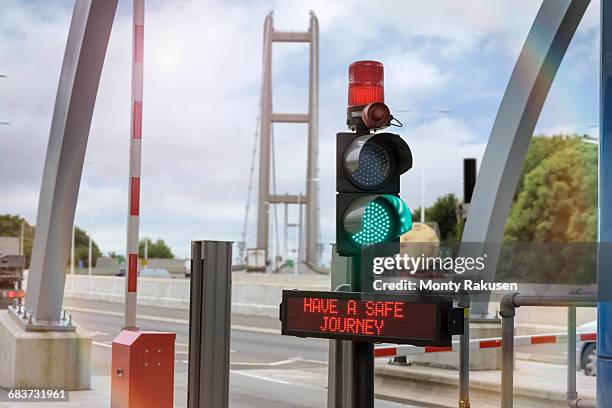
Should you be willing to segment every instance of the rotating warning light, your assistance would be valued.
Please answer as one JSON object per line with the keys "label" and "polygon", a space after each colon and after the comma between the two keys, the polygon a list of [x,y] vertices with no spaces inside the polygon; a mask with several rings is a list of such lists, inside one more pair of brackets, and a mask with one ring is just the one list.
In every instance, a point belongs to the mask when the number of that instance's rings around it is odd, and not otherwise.
{"label": "rotating warning light", "polygon": [[375,61],[358,61],[351,64],[349,68],[348,104],[347,113],[347,125],[352,130],[380,129],[389,126],[392,118],[389,108],[384,103],[384,69],[382,63]]}
{"label": "rotating warning light", "polygon": [[348,101],[349,106],[365,105],[376,102],[384,103],[384,69],[382,63],[375,61],[358,61],[353,63],[349,67],[349,78]]}

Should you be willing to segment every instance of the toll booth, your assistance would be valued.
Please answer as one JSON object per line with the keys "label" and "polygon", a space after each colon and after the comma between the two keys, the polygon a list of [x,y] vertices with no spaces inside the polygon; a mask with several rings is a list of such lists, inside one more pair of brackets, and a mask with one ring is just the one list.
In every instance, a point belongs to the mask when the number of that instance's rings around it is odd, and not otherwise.
{"label": "toll booth", "polygon": [[174,373],[174,352],[176,333],[123,330],[112,343],[111,408],[173,408]]}

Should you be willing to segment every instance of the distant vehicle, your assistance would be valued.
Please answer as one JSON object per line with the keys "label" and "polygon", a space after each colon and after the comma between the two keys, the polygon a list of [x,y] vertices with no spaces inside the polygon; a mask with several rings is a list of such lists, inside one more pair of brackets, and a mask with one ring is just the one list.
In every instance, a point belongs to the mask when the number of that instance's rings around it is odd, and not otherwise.
{"label": "distant vehicle", "polygon": [[[584,371],[585,375],[590,376],[596,376],[597,366],[597,357],[596,342],[592,341],[588,341],[582,342],[578,341],[576,346],[577,350],[576,356],[579,369]],[[591,321],[582,325],[577,328],[577,333],[597,333],[597,321]]]}
{"label": "distant vehicle", "polygon": [[22,255],[0,255],[0,309],[5,309],[16,300],[21,301],[25,294],[21,286],[23,278],[24,269],[26,264],[26,257]]}
{"label": "distant vehicle", "polygon": [[172,274],[166,270],[164,269],[141,269],[139,273],[139,277],[159,278],[168,279],[172,279]]}

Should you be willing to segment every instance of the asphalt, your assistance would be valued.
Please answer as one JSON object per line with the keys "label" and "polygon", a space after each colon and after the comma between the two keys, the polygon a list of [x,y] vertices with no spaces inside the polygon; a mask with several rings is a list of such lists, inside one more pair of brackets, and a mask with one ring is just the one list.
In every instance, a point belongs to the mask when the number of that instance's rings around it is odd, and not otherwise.
{"label": "asphalt", "polygon": [[[327,363],[327,340],[294,338],[280,335],[280,323],[274,319],[232,315],[230,366],[230,406],[238,408],[299,407],[326,407]],[[101,391],[108,392],[108,378],[110,371],[112,339],[118,334],[122,324],[122,306],[114,303],[70,299],[66,299],[65,306],[78,325],[93,333],[92,373]],[[171,331],[177,333],[175,356],[175,407],[186,407],[187,346],[188,342],[188,311],[151,307],[139,307],[137,323],[141,330],[154,330]],[[377,400],[376,407],[385,408],[411,407],[413,406],[389,401]]]}

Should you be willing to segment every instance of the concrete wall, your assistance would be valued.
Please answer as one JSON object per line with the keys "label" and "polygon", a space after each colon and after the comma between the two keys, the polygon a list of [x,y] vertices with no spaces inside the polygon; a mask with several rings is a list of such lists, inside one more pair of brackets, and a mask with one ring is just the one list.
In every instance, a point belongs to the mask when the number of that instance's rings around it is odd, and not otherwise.
{"label": "concrete wall", "polygon": [[[281,290],[301,289],[306,290],[329,290],[329,276],[314,275],[267,274],[235,272],[232,275],[232,312],[246,315],[278,317],[278,307],[281,301]],[[189,309],[189,279],[172,279],[138,278],[138,304],[182,309]],[[116,302],[124,302],[124,277],[73,275],[67,275],[65,294],[67,297]],[[566,331],[567,309],[551,307],[529,308],[524,307],[517,310],[516,325],[518,334],[562,332]],[[577,323],[581,324],[596,319],[596,308],[579,308],[577,312]],[[499,307],[499,303],[490,303],[491,313],[494,315]]]}
{"label": "concrete wall", "polygon": [[[328,278],[317,275],[300,276],[286,275],[258,274],[254,275],[236,272],[232,276],[232,313],[260,316],[278,317],[282,289],[329,290]],[[183,309],[189,309],[189,279],[172,279],[138,278],[138,304],[144,305]],[[71,275],[67,275],[65,290],[65,297],[114,302],[123,302],[125,283],[125,277]]]}

